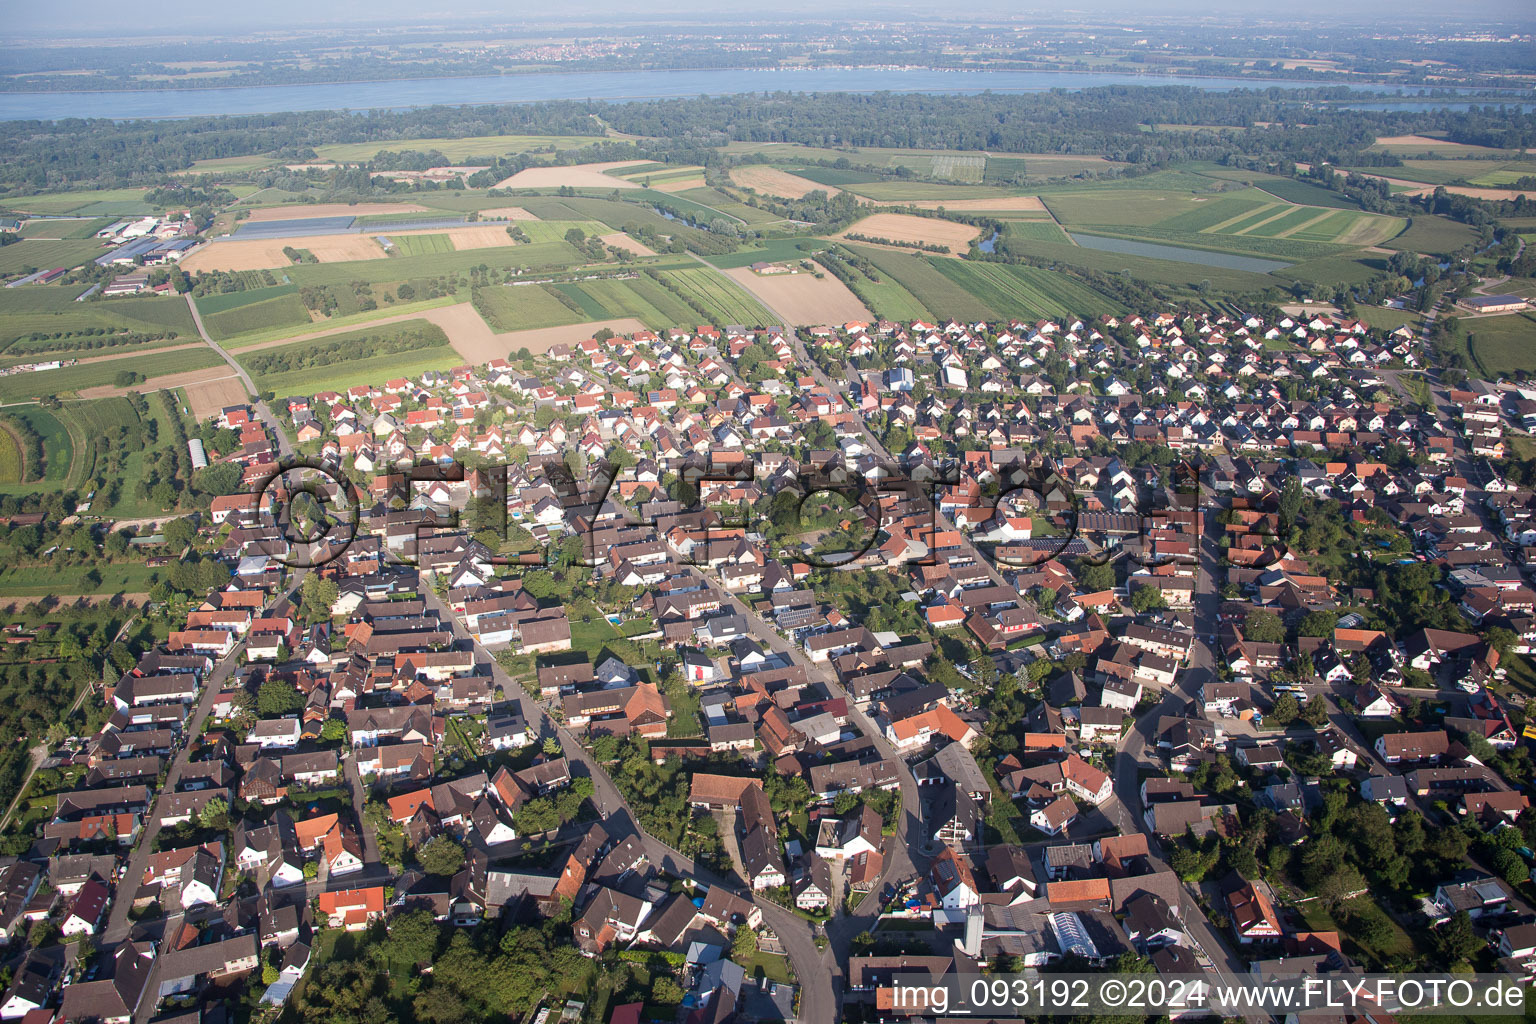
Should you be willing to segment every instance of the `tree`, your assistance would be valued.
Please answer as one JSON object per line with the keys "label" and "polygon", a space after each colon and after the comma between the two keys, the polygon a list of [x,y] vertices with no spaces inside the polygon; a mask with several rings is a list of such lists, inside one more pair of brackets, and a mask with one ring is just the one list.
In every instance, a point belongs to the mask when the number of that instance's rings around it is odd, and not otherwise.
{"label": "tree", "polygon": [[465,866],[465,852],[463,846],[446,836],[439,836],[432,839],[418,850],[417,856],[423,870],[434,876],[451,877]]}
{"label": "tree", "polygon": [[758,942],[754,931],[749,927],[743,924],[737,930],[733,937],[732,948],[732,959],[743,965],[755,956],[758,950]]}
{"label": "tree", "polygon": [[556,757],[561,754],[562,748],[558,738],[554,736],[550,736],[545,739],[542,745],[542,750],[545,755],[549,757]]}
{"label": "tree", "polygon": [[315,620],[330,618],[332,608],[339,596],[339,586],[334,580],[323,577],[312,571],[304,579],[301,585],[301,596],[306,615]]}
{"label": "tree", "polygon": [[1471,918],[1466,910],[1459,912],[1441,927],[1436,937],[1436,942],[1443,962],[1448,966],[1453,966],[1474,956],[1483,945],[1474,930]]}
{"label": "tree", "polygon": [[293,682],[287,679],[272,677],[264,681],[258,689],[256,705],[260,716],[264,718],[275,717],[296,713],[304,707],[305,699],[298,691]]}
{"label": "tree", "polygon": [[344,740],[347,734],[347,727],[344,720],[338,718],[326,719],[321,729],[321,740],[328,742],[338,742]]}
{"label": "tree", "polygon": [[1301,483],[1298,477],[1290,477],[1283,486],[1279,500],[1279,526],[1282,535],[1289,535],[1296,524],[1303,503],[1303,493]]}
{"label": "tree", "polygon": [[173,551],[179,551],[185,548],[196,534],[196,526],[190,518],[182,518],[172,520],[164,525],[161,532],[167,546]]}
{"label": "tree", "polygon": [[679,984],[670,976],[663,974],[659,974],[653,979],[651,987],[651,1001],[662,1006],[675,1006],[681,1003],[684,997],[684,993]]}
{"label": "tree", "polygon": [[1115,584],[1115,571],[1112,563],[1091,564],[1080,562],[1078,568],[1078,583],[1086,592],[1095,592],[1112,589]]}
{"label": "tree", "polygon": [[1265,609],[1254,609],[1248,613],[1244,621],[1243,635],[1249,641],[1263,643],[1282,643],[1285,639],[1284,625],[1278,615]]}
{"label": "tree", "polygon": [[1289,693],[1279,695],[1275,702],[1271,715],[1275,722],[1283,727],[1296,720],[1300,712],[1298,703],[1295,697]]}
{"label": "tree", "polygon": [[1326,701],[1322,696],[1318,695],[1311,698],[1307,701],[1301,712],[1301,719],[1315,728],[1320,728],[1328,722],[1328,707]]}
{"label": "tree", "polygon": [[1159,588],[1154,586],[1141,586],[1134,589],[1131,594],[1130,603],[1134,610],[1140,613],[1168,607],[1165,597]]}
{"label": "tree", "polygon": [[229,807],[228,802],[224,797],[214,796],[209,799],[197,816],[200,826],[222,832],[228,828],[228,815]]}

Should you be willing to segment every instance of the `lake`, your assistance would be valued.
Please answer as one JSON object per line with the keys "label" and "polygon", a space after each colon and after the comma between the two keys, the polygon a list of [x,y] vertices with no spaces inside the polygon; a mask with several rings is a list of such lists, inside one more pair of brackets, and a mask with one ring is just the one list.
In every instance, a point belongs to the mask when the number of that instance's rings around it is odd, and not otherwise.
{"label": "lake", "polygon": [[1068,232],[1072,240],[1082,247],[1110,252],[1261,273],[1265,273],[1291,266],[1287,262],[1159,244]]}
{"label": "lake", "polygon": [[[782,70],[705,69],[666,71],[566,73],[542,72],[516,75],[252,87],[89,92],[0,93],[0,120],[80,118],[181,118],[197,116],[255,114],[287,111],[395,109],[442,105],[579,100],[614,101],[771,91],[826,92],[909,92],[971,94],[987,91],[1006,93],[1118,86],[1188,86],[1216,92],[1236,89],[1307,88],[1318,84],[1297,81],[1029,71],[950,71],[927,68],[830,68]],[[1391,86],[1353,82],[1340,87],[1363,92],[1398,92]]]}

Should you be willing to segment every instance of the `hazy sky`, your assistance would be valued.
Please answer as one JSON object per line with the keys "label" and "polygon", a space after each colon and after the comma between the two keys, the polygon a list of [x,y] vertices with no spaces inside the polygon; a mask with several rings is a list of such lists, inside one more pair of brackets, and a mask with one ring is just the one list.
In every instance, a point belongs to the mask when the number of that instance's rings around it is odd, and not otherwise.
{"label": "hazy sky", "polygon": [[[479,16],[489,26],[523,23],[555,14],[564,19],[594,18],[600,24],[671,14],[727,21],[744,19],[762,23],[770,13],[877,17],[882,13],[932,15],[932,3],[911,1],[783,0],[772,7],[744,0],[667,0],[645,7],[626,0],[560,0],[556,3],[508,3],[489,0],[436,4],[405,0],[268,0],[258,3],[163,0],[150,4],[125,4],[118,0],[0,0],[4,23],[0,36],[123,34],[188,30],[198,33],[327,26],[357,28],[370,25],[439,20],[459,27]],[[1343,5],[1334,0],[1286,0],[1285,16],[1404,26],[1407,15],[1518,22],[1536,22],[1536,5],[1529,0],[1461,0],[1450,6],[1439,0],[1357,0]],[[1063,5],[1039,1],[974,0],[955,15],[1044,14],[1059,16],[1074,10],[1089,18],[1119,15],[1133,22],[1160,14],[1233,16],[1251,13],[1263,18],[1282,16],[1272,0],[1232,0],[1214,7],[1209,0],[1079,0]]]}

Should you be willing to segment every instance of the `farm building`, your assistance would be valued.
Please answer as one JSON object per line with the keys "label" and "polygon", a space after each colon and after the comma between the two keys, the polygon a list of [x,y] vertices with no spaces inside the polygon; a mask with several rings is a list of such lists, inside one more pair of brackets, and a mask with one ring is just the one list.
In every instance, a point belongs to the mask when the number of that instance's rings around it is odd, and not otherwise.
{"label": "farm building", "polygon": [[1526,309],[1529,304],[1528,300],[1520,296],[1506,294],[1504,295],[1470,296],[1461,300],[1458,304],[1471,312],[1484,313],[1516,312]]}

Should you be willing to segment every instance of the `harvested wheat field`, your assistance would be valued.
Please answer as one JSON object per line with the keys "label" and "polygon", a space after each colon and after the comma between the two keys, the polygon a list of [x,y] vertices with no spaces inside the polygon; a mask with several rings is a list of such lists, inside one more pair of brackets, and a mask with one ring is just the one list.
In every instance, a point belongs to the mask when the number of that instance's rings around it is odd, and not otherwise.
{"label": "harvested wheat field", "polygon": [[1467,149],[1475,149],[1479,147],[1421,135],[1402,135],[1376,138],[1375,146],[1422,146],[1428,148]]}
{"label": "harvested wheat field", "polygon": [[489,209],[480,211],[480,218],[485,219],[503,219],[513,221],[536,221],[540,219],[522,207],[509,206]]}
{"label": "harvested wheat field", "polygon": [[844,238],[852,234],[874,239],[887,239],[895,242],[947,246],[951,253],[957,254],[967,250],[971,241],[982,233],[977,227],[940,219],[898,214],[880,213],[861,219],[839,233],[834,237]]}
{"label": "harvested wheat field", "polygon": [[730,170],[730,178],[737,185],[744,188],[752,188],[761,193],[789,199],[799,199],[813,191],[821,191],[831,194],[839,194],[842,190],[835,187],[819,184],[815,182],[766,165],[753,165]]}
{"label": "harvested wheat field", "polygon": [[[1512,201],[1523,195],[1528,199],[1536,198],[1536,191],[1525,191],[1505,189],[1447,185],[1443,187],[1446,192],[1485,201]],[[1435,191],[1435,186],[1417,188],[1410,192],[1398,194],[1415,196],[1430,195]]]}
{"label": "harvested wheat field", "polygon": [[593,163],[556,167],[528,168],[498,183],[495,188],[554,188],[569,186],[579,188],[621,188],[636,189],[642,187],[637,183],[606,174],[606,170],[641,165],[648,161],[632,160]]}
{"label": "harvested wheat field", "polygon": [[942,209],[959,212],[979,211],[994,212],[1046,212],[1045,208],[1038,196],[1014,196],[991,199],[977,199],[944,201],[930,200],[911,202],[899,204],[919,209],[930,210]]}
{"label": "harvested wheat field", "polygon": [[[182,267],[190,272],[209,270],[241,271],[279,268],[290,266],[292,262],[283,252],[284,247],[310,251],[321,263],[341,262],[387,258],[373,234],[336,234],[280,238],[214,240],[182,260]],[[503,244],[510,244],[502,228]]]}
{"label": "harvested wheat field", "polygon": [[250,400],[238,376],[231,375],[218,379],[210,380],[185,386],[184,390],[190,410],[195,418],[201,420],[218,415],[221,409],[233,405],[244,404]]}
{"label": "harvested wheat field", "polygon": [[259,208],[251,211],[247,221],[253,223],[285,220],[348,216],[363,216],[428,212],[427,208],[414,203],[384,203],[350,204],[333,203],[329,204],[312,204]]}
{"label": "harvested wheat field", "polygon": [[819,279],[809,272],[760,276],[747,267],[725,271],[729,276],[766,304],[772,312],[786,319],[793,326],[808,326],[843,323],[853,320],[871,321],[875,318],[854,293],[835,277],[827,275]]}
{"label": "harvested wheat field", "polygon": [[623,232],[614,232],[600,236],[601,241],[606,245],[623,249],[637,256],[651,256],[656,254],[649,247],[639,242]]}
{"label": "harvested wheat field", "polygon": [[[163,389],[187,388],[190,392],[193,387],[228,380],[234,382],[234,389],[238,394],[237,401],[246,401],[247,397],[234,371],[227,364],[221,363],[214,366],[200,369],[153,377],[131,387],[118,387],[110,385],[103,385],[82,389],[78,392],[81,398],[88,399],[123,396],[130,392],[146,393]],[[231,402],[227,401],[210,407],[214,413]]]}

